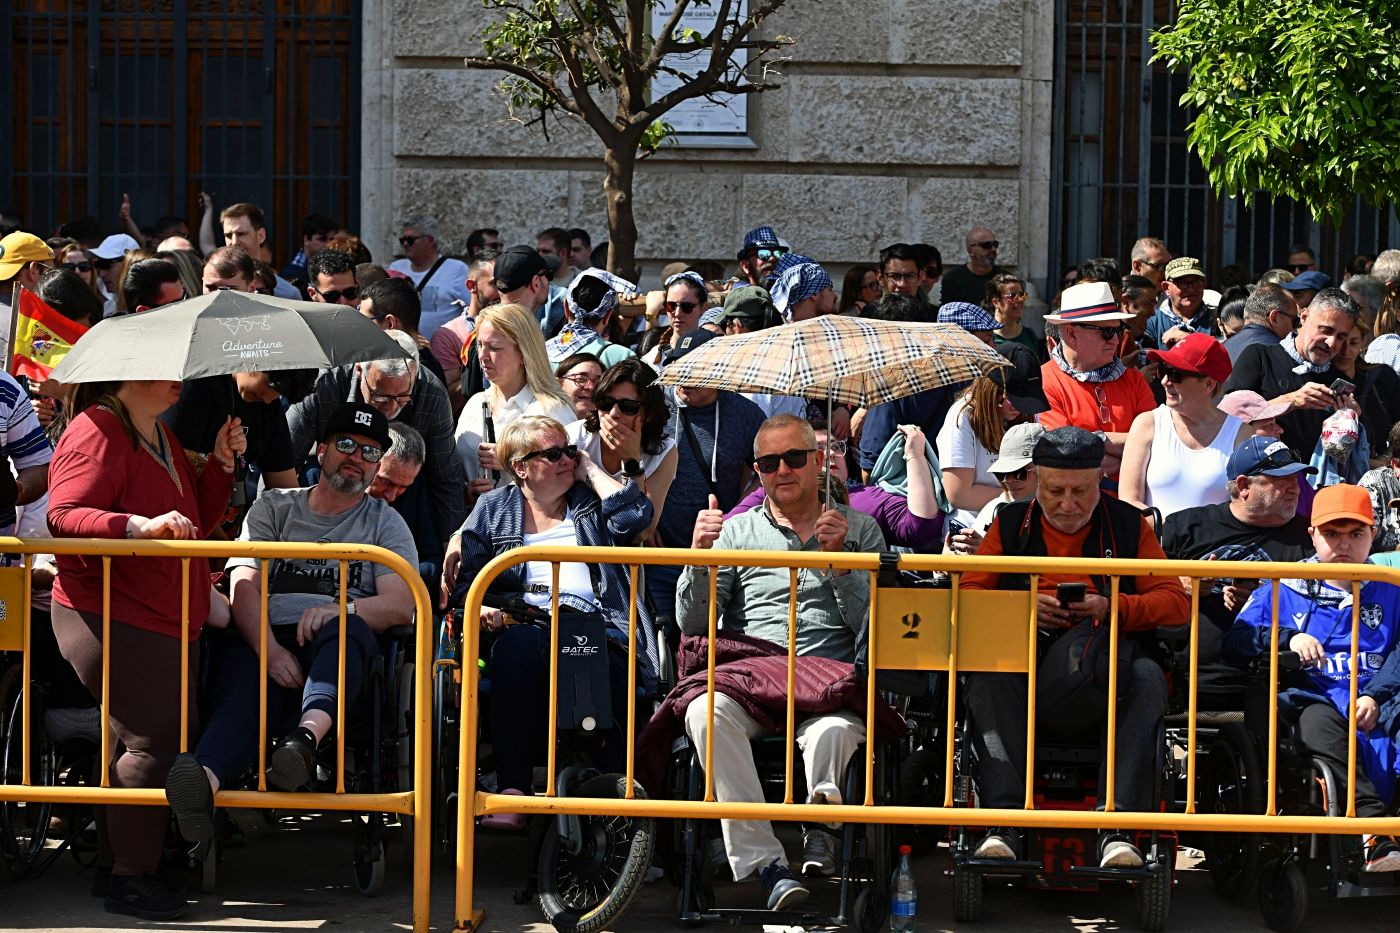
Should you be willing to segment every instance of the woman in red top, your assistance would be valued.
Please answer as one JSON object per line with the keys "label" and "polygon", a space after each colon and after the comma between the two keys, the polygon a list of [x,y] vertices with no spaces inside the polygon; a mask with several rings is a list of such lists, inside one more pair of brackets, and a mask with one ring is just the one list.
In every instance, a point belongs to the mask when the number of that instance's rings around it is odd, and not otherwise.
{"label": "woman in red top", "polygon": [[[53,537],[202,539],[218,524],[229,502],[235,459],[247,446],[238,420],[230,418],[220,431],[211,460],[198,475],[176,437],[156,419],[180,397],[180,381],[129,381],[77,385],[67,406],[72,414],[51,463],[48,520]],[[189,641],[182,645],[181,559],[114,556],[110,569],[110,674],[108,715],[114,736],[109,780],[114,787],[163,788],[169,765],[179,750],[179,675],[182,650],[189,652],[191,676],[197,669],[197,640],[211,603],[205,561],[188,561]],[[186,911],[185,899],[154,879],[168,821],[166,809],[149,806],[98,807],[99,876],[111,872],[105,893],[107,910],[152,919],[170,919]],[[53,592],[52,623],[61,652],[96,699],[102,694],[103,560],[99,557],[60,554]]]}

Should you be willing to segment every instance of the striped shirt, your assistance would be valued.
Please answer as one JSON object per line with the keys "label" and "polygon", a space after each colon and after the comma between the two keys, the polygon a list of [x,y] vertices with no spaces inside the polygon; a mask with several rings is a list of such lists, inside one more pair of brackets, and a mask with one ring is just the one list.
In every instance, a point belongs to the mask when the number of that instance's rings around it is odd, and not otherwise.
{"label": "striped shirt", "polygon": [[[37,419],[25,389],[10,375],[0,371],[0,450],[8,457],[16,472],[29,467],[49,464],[54,450]],[[11,504],[0,509],[0,534],[12,534],[16,519],[15,507]]]}

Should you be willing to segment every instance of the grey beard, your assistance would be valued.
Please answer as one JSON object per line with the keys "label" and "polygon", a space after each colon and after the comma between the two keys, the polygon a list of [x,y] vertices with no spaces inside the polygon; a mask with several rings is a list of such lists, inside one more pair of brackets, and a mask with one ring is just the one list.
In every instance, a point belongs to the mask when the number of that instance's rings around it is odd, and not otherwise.
{"label": "grey beard", "polygon": [[357,481],[343,475],[337,471],[324,474],[328,482],[335,491],[342,494],[356,494],[363,493],[369,485],[369,481],[362,479]]}

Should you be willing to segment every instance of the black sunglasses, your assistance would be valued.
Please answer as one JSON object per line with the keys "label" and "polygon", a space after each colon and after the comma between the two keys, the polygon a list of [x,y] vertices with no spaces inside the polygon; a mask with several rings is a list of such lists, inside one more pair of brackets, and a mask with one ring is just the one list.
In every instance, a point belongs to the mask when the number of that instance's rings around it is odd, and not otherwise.
{"label": "black sunglasses", "polygon": [[534,458],[542,457],[552,463],[558,463],[562,457],[567,457],[572,460],[576,460],[578,455],[578,449],[577,445],[570,444],[562,446],[554,446],[530,452],[518,458],[517,462],[526,462]]}
{"label": "black sunglasses", "polygon": [[771,474],[778,469],[780,461],[784,463],[791,469],[796,470],[807,465],[809,454],[816,452],[816,448],[811,449],[791,449],[779,454],[765,455],[754,458],[754,463],[760,473]]}
{"label": "black sunglasses", "polygon": [[384,450],[374,445],[360,444],[352,438],[347,436],[339,436],[333,443],[333,447],[338,453],[348,456],[354,453],[358,449],[363,460],[368,463],[377,463],[383,457]]}
{"label": "black sunglasses", "polygon": [[411,247],[414,243],[420,239],[426,238],[426,235],[419,235],[413,236],[407,235],[399,236],[399,241],[402,246],[406,248]]}
{"label": "black sunglasses", "polygon": [[1205,378],[1204,374],[1192,372],[1168,366],[1159,366],[1159,377],[1168,379],[1173,382],[1179,384],[1185,380],[1191,378]]}
{"label": "black sunglasses", "polygon": [[1027,479],[1031,466],[1027,466],[1013,472],[1003,473],[996,473],[997,478],[1002,481],[1023,481]]}
{"label": "black sunglasses", "polygon": [[643,406],[641,401],[632,399],[619,399],[604,395],[594,397],[593,401],[599,412],[608,413],[615,405],[624,415],[632,416],[641,412]]}
{"label": "black sunglasses", "polygon": [[1291,264],[1287,267],[1296,274],[1309,271],[1311,264]]}
{"label": "black sunglasses", "polygon": [[989,240],[975,243],[973,245],[978,246],[984,249],[995,250],[999,248],[999,240]]}
{"label": "black sunglasses", "polygon": [[698,303],[689,301],[668,301],[664,302],[665,309],[671,313],[676,313],[678,312],[688,314],[694,311],[700,306]]}
{"label": "black sunglasses", "polygon": [[1117,339],[1124,331],[1124,326],[1105,327],[1101,327],[1085,324],[1075,324],[1074,326],[1084,330],[1095,331],[1100,337],[1106,341]]}
{"label": "black sunglasses", "polygon": [[342,290],[336,290],[320,291],[318,288],[318,292],[327,303],[337,303],[343,298],[349,301],[355,301],[359,296],[359,290],[357,286],[352,286]]}
{"label": "black sunglasses", "polygon": [[62,263],[64,268],[84,273],[91,271],[94,265],[89,261],[83,261],[74,263],[66,262]]}

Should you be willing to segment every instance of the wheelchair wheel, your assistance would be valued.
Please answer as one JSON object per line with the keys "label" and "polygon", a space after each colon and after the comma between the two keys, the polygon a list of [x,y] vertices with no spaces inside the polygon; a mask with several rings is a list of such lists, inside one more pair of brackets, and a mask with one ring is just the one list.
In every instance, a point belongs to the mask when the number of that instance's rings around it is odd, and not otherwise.
{"label": "wheelchair wheel", "polygon": [[434,704],[433,717],[434,739],[432,750],[434,791],[433,798],[434,841],[444,854],[452,855],[455,848],[458,769],[458,744],[460,737],[460,692],[453,675],[453,668],[444,666],[437,669],[434,681],[433,700]]}
{"label": "wheelchair wheel", "polygon": [[875,933],[887,929],[887,906],[879,890],[873,887],[865,887],[855,899],[852,911],[856,928],[862,933]]}
{"label": "wheelchair wheel", "polygon": [[984,879],[981,874],[955,865],[952,871],[953,879],[953,905],[954,921],[962,923],[975,923],[980,921],[983,901]]}
{"label": "wheelchair wheel", "polygon": [[1292,857],[1268,860],[1261,868],[1258,879],[1258,901],[1260,910],[1266,925],[1279,933],[1293,933],[1301,927],[1308,911],[1309,897],[1305,876],[1301,868]]}
{"label": "wheelchair wheel", "polygon": [[[1262,770],[1256,743],[1241,722],[1226,722],[1208,748],[1202,797],[1202,812],[1237,814],[1262,813],[1264,808]],[[1210,835],[1206,844],[1206,864],[1217,894],[1228,900],[1237,901],[1244,896],[1258,873],[1262,841],[1257,834],[1219,832]]]}
{"label": "wheelchair wheel", "polygon": [[[538,870],[538,903],[546,921],[561,933],[594,933],[612,925],[625,912],[640,891],[652,859],[655,837],[653,820],[610,816],[579,816],[583,840],[578,852],[570,852],[559,833],[557,820],[551,818],[540,847]],[[584,782],[573,796],[583,798],[622,799],[626,791],[624,776],[604,773]],[[643,796],[642,788],[636,787],[637,796]]]}
{"label": "wheelchair wheel", "polygon": [[386,873],[387,859],[382,827],[382,814],[355,815],[355,835],[353,869],[356,890],[365,897],[377,897],[382,890]]}
{"label": "wheelchair wheel", "polygon": [[[43,710],[38,702],[31,703],[31,723],[25,723],[23,714],[22,668],[17,665],[8,670],[0,682],[0,699],[5,717],[3,748],[0,752],[0,766],[3,770],[3,784],[17,785],[23,782],[23,750],[27,741],[30,749],[30,782],[38,787],[56,784],[57,752],[43,725]],[[52,805],[18,801],[0,802],[0,877],[17,879],[25,876],[42,853],[48,836]]]}
{"label": "wheelchair wheel", "polygon": [[1172,876],[1171,867],[1166,864],[1159,864],[1156,871],[1151,872],[1146,880],[1139,883],[1136,888],[1136,897],[1139,925],[1143,931],[1155,932],[1165,930],[1170,906],[1172,890]]}

